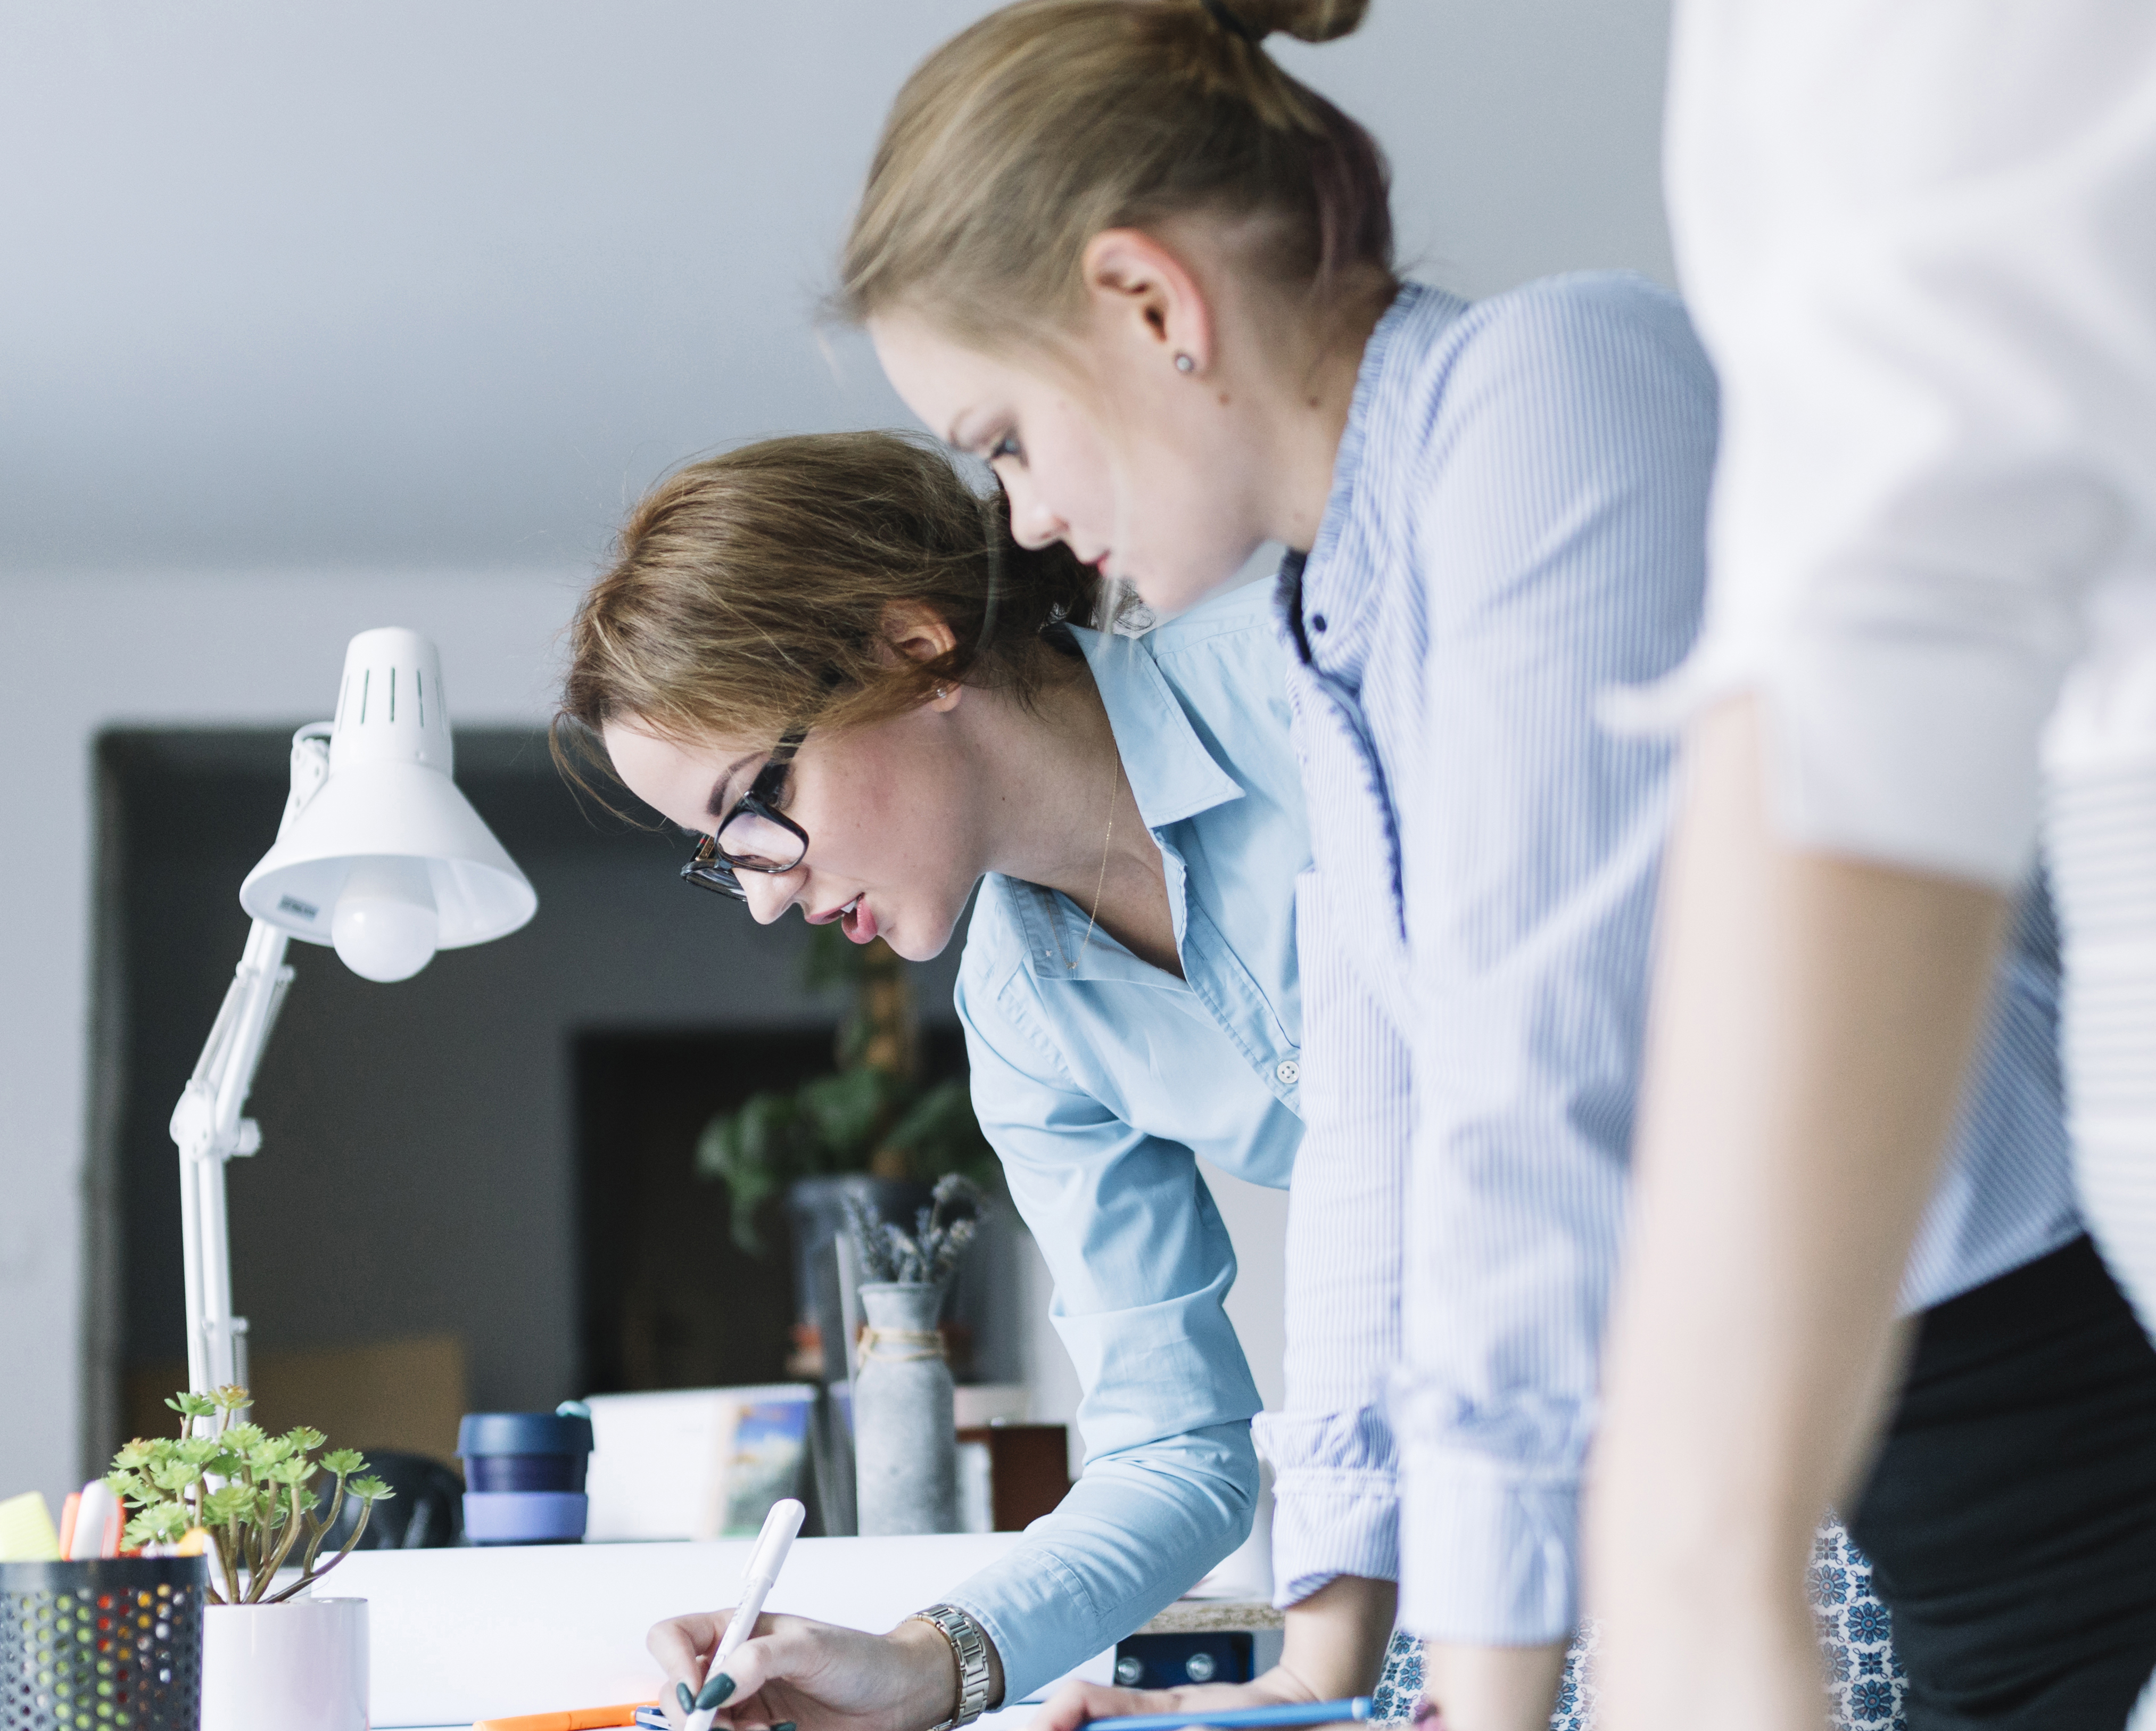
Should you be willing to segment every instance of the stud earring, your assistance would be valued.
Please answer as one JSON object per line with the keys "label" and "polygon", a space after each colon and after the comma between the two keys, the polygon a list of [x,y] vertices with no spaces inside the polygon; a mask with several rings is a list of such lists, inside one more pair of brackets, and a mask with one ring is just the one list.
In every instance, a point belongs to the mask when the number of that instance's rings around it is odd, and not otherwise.
{"label": "stud earring", "polygon": [[1174,358],[1174,366],[1180,373],[1189,374],[1194,371],[1195,363],[1194,358],[1187,352],[1178,352]]}
{"label": "stud earring", "polygon": [[941,701],[947,696],[946,687],[939,685],[934,688],[933,695],[935,701]]}

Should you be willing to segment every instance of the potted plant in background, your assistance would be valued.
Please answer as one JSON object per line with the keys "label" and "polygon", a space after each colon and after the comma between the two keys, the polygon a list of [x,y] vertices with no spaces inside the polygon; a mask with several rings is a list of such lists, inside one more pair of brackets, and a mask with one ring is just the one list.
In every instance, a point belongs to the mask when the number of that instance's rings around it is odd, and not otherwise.
{"label": "potted plant in background", "polygon": [[960,1529],[953,1385],[939,1321],[946,1288],[977,1231],[981,1191],[971,1180],[954,1173],[937,1182],[930,1204],[918,1210],[911,1235],[851,1195],[844,1202],[865,1280],[858,1291],[867,1324],[861,1336],[854,1404],[859,1530],[864,1536],[957,1532]]}
{"label": "potted plant in background", "polygon": [[[240,1417],[250,1398],[244,1389],[228,1386],[213,1394],[181,1393],[166,1403],[182,1416],[178,1438],[136,1439],[119,1450],[107,1482],[133,1513],[126,1529],[129,1545],[177,1544],[193,1527],[204,1528],[214,1541],[215,1561],[204,1620],[202,1713],[203,1731],[258,1731],[264,1726],[305,1725],[312,1731],[365,1731],[368,1722],[367,1604],[363,1599],[313,1598],[311,1590],[357,1544],[374,1504],[393,1494],[354,1450],[326,1451],[323,1434],[303,1425],[275,1437]],[[341,1547],[323,1561],[324,1542],[349,1498],[360,1503],[360,1516]]]}
{"label": "potted plant in background", "polygon": [[840,1327],[836,1275],[829,1266],[829,1247],[844,1225],[848,1198],[878,1214],[908,1217],[929,1201],[932,1183],[955,1173],[988,1189],[1000,1188],[1000,1167],[976,1119],[963,1077],[924,1085],[920,1076],[920,1033],[907,964],[880,939],[855,947],[833,925],[812,928],[803,981],[811,990],[844,985],[852,994],[835,1042],[835,1070],[788,1092],[764,1092],[709,1121],[696,1145],[696,1170],[727,1187],[732,1236],[744,1252],[762,1253],[755,1215],[764,1200],[783,1189],[793,1230],[797,1299],[793,1374],[830,1383],[847,1375],[844,1353],[834,1348]]}

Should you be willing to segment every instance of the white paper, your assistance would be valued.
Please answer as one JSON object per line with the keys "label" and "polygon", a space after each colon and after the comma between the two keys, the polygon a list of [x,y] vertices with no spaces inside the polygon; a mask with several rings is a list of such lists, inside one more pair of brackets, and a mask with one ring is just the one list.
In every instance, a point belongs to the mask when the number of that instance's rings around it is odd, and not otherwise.
{"label": "white paper", "polygon": [[[643,1645],[649,1626],[669,1616],[730,1605],[754,1549],[752,1539],[701,1544],[599,1544],[355,1552],[322,1584],[324,1594],[370,1600],[372,1723],[378,1728],[469,1725],[476,1719],[657,1698],[662,1679]],[[799,1539],[765,1608],[880,1633],[1007,1553],[1024,1535],[1009,1533],[905,1538]],[[1073,1674],[1100,1683],[1112,1681],[1112,1652],[1098,1656]]]}

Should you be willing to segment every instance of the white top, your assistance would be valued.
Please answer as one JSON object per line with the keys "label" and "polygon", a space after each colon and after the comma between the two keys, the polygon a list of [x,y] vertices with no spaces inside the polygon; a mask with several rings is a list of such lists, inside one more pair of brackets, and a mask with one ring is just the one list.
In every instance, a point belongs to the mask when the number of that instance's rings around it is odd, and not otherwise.
{"label": "white top", "polygon": [[2156,546],[2156,9],[2143,0],[1679,0],[1673,55],[1666,181],[1683,288],[1722,381],[1723,431],[1710,537],[1712,583],[1707,634],[1660,707],[1663,718],[1740,690],[1767,700],[1778,823],[1796,844],[2006,886],[2027,870],[2036,821],[2040,733],[2075,660],[2152,612]]}

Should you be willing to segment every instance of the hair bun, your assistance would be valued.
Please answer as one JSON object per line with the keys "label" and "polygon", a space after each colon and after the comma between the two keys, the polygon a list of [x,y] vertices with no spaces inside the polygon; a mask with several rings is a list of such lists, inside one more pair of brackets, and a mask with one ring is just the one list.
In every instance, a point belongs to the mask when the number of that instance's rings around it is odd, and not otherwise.
{"label": "hair bun", "polygon": [[1217,9],[1224,9],[1245,28],[1240,33],[1255,42],[1276,31],[1309,43],[1323,43],[1351,34],[1363,23],[1369,0],[1206,0],[1206,11],[1217,16]]}

